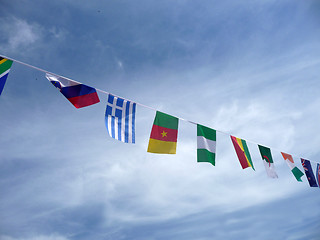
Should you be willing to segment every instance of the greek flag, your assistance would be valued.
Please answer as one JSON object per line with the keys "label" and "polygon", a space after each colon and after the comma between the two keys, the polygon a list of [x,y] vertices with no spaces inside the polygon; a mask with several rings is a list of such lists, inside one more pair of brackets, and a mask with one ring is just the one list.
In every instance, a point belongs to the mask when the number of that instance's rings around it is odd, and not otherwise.
{"label": "greek flag", "polygon": [[106,108],[105,118],[105,122],[107,130],[110,136],[115,139],[127,143],[135,143],[135,121],[136,103],[131,102],[127,100],[108,94],[108,100]]}

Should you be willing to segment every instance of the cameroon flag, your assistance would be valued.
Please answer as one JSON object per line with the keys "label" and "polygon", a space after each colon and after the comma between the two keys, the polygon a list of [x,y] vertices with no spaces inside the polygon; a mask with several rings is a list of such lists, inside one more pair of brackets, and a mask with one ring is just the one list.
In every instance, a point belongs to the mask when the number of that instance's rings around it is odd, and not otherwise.
{"label": "cameroon flag", "polygon": [[158,111],[157,110],[156,114],[151,132],[149,142],[148,149],[147,151],[152,153],[171,154],[175,154],[176,152],[177,139],[178,131],[178,118],[172,116]]}

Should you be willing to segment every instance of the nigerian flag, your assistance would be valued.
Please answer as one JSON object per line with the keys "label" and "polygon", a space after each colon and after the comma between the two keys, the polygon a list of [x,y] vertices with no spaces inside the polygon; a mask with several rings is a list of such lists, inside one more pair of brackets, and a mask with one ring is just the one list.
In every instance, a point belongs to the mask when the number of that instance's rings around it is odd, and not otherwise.
{"label": "nigerian flag", "polygon": [[197,124],[197,162],[208,162],[212,164],[213,165],[215,165],[216,143],[216,130]]}

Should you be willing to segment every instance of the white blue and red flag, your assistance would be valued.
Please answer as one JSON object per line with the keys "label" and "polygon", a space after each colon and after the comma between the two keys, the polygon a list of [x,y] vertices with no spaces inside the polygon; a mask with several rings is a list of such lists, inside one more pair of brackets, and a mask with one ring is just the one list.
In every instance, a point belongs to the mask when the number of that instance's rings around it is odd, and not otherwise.
{"label": "white blue and red flag", "polygon": [[77,108],[80,108],[92,105],[100,102],[96,89],[86,85],[58,76],[56,76],[46,73],[46,77],[55,87],[59,89],[62,94]]}
{"label": "white blue and red flag", "polygon": [[115,139],[127,143],[135,143],[135,121],[136,103],[108,94],[108,99],[106,109],[105,118],[105,122],[107,130],[110,136]]}
{"label": "white blue and red flag", "polygon": [[305,172],[307,178],[309,183],[310,187],[318,187],[314,174],[312,168],[311,164],[309,160],[303,159],[301,157],[301,162]]}

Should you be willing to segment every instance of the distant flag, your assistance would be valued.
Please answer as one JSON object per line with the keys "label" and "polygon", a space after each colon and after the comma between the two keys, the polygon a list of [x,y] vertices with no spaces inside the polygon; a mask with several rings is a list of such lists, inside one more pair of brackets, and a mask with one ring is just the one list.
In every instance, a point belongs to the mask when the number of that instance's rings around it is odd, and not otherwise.
{"label": "distant flag", "polygon": [[208,162],[212,164],[213,165],[215,165],[216,145],[216,130],[197,124],[197,162]]}
{"label": "distant flag", "polygon": [[230,136],[235,149],[237,155],[240,163],[243,169],[247,168],[248,167],[252,167],[253,170],[255,170],[254,168],[250,154],[245,140],[232,136]]}
{"label": "distant flag", "polygon": [[290,154],[288,154],[281,152],[282,155],[284,159],[288,165],[291,171],[295,177],[297,181],[302,182],[301,178],[304,174],[300,169],[295,166],[293,158]]}
{"label": "distant flag", "polygon": [[175,117],[158,111],[157,110],[156,114],[151,132],[149,141],[148,150],[146,151],[153,153],[171,154],[175,154],[176,150],[178,131],[178,124],[179,120]]}
{"label": "distant flag", "polygon": [[272,158],[271,151],[269,148],[259,145],[258,145],[261,156],[264,163],[264,164],[268,177],[273,178],[278,178],[278,176],[275,170],[274,163]]}
{"label": "distant flag", "polygon": [[317,167],[316,174],[317,178],[316,176],[318,183],[319,188],[320,186],[320,164],[318,163],[317,162]]}
{"label": "distant flag", "polygon": [[135,123],[136,103],[108,94],[108,99],[106,109],[105,118],[105,122],[107,130],[110,136],[115,139],[127,143],[135,143]]}
{"label": "distant flag", "polygon": [[7,78],[10,70],[10,68],[12,65],[13,61],[0,57],[0,96],[2,92]]}
{"label": "distant flag", "polygon": [[62,94],[77,108],[80,108],[92,105],[100,102],[96,89],[86,85],[58,76],[56,76],[46,73],[46,77],[55,87],[59,89]]}
{"label": "distant flag", "polygon": [[318,187],[314,174],[312,168],[311,164],[309,160],[303,159],[301,157],[301,162],[305,172],[307,178],[309,183],[310,187]]}

